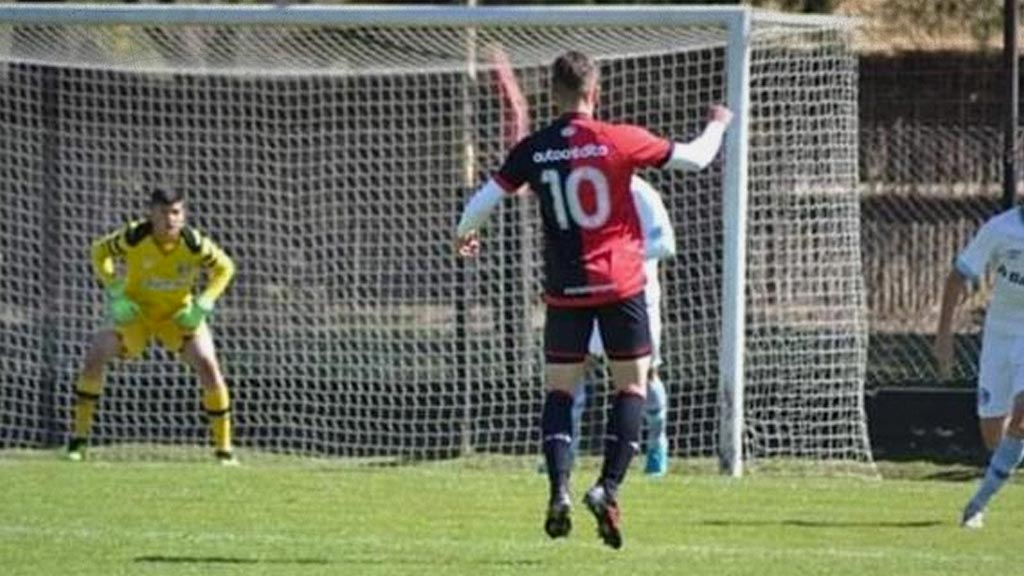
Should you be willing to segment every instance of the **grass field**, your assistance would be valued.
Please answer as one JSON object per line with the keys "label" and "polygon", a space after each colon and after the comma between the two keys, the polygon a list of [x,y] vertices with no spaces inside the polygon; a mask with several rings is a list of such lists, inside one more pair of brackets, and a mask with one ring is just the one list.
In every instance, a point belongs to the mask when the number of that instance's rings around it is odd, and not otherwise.
{"label": "grass field", "polygon": [[[183,575],[187,574],[360,575],[393,574],[463,576],[493,574],[566,575],[813,575],[828,574],[931,575],[1012,574],[1021,571],[1017,551],[1024,533],[1024,487],[1010,484],[996,499],[982,531],[965,531],[956,526],[958,511],[976,483],[972,473],[917,465],[886,466],[882,473],[902,479],[797,477],[757,474],[736,481],[710,474],[675,473],[654,481],[634,472],[623,494],[625,547],[618,552],[603,547],[595,536],[593,522],[580,505],[576,510],[574,531],[568,540],[548,541],[541,529],[546,480],[526,466],[491,465],[470,460],[393,467],[347,466],[339,464],[253,461],[235,469],[204,462],[143,463],[69,462],[40,456],[0,459],[0,575]],[[578,496],[595,475],[595,462],[589,461],[574,479]],[[959,481],[933,479],[971,476]]]}

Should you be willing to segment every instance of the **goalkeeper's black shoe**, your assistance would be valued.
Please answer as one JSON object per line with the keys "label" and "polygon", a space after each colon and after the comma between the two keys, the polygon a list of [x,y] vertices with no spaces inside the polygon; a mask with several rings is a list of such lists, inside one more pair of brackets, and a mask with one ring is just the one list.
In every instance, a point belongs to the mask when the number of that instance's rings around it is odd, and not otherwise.
{"label": "goalkeeper's black shoe", "polygon": [[67,448],[67,454],[66,456],[68,460],[77,462],[85,459],[88,442],[86,438],[72,438],[69,442]]}
{"label": "goalkeeper's black shoe", "polygon": [[230,467],[234,466],[238,466],[240,463],[231,451],[218,450],[214,452],[217,460],[222,466],[226,466]]}
{"label": "goalkeeper's black shoe", "polygon": [[620,529],[620,510],[614,499],[610,498],[603,487],[597,484],[585,493],[584,503],[596,518],[598,535],[606,545],[614,549],[622,548],[623,541]]}
{"label": "goalkeeper's black shoe", "polygon": [[567,493],[562,493],[553,498],[550,503],[548,509],[547,516],[545,520],[544,529],[548,536],[553,539],[567,537],[570,533],[572,528],[571,515],[571,501]]}

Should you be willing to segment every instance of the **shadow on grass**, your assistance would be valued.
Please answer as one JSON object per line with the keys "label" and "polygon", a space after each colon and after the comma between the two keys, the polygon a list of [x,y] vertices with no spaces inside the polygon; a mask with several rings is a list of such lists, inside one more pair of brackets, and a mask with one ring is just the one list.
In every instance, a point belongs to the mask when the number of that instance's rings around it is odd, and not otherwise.
{"label": "shadow on grass", "polygon": [[985,472],[985,468],[974,468],[970,469],[958,469],[932,473],[926,476],[925,480],[958,482],[973,481],[983,478]]}
{"label": "shadow on grass", "polygon": [[890,459],[875,461],[882,478],[893,480],[924,481],[955,482],[970,482],[981,478],[985,474],[986,463],[950,463],[936,460],[916,459],[918,460],[907,459],[901,460]]}
{"label": "shadow on grass", "polygon": [[209,564],[213,565],[220,564],[250,565],[257,564],[324,565],[329,563],[327,559],[315,558],[251,558],[224,556],[178,556],[151,555],[137,557],[132,560],[137,563],[172,564]]}
{"label": "shadow on grass", "polygon": [[361,565],[374,566],[387,565],[420,566],[437,566],[449,568],[459,564],[464,565],[502,567],[528,567],[539,566],[544,563],[538,559],[501,559],[437,558],[431,559],[391,558],[386,559],[368,557],[366,558],[347,558],[339,560],[337,564],[348,565]]}
{"label": "shadow on grass", "polygon": [[[223,556],[180,556],[151,555],[137,557],[132,560],[136,563],[169,564],[227,565],[255,565],[259,564],[278,565],[325,565],[333,563],[344,565],[370,565],[393,564],[423,565],[428,564],[448,566],[452,565],[452,561],[445,559],[439,559],[435,561],[391,559],[385,561],[379,558],[347,558],[335,561],[319,558],[254,558]],[[464,563],[494,566],[519,567],[536,566],[541,565],[542,561],[538,559],[488,559],[483,561],[463,560]]]}
{"label": "shadow on grass", "polygon": [[880,528],[897,528],[901,529],[912,528],[927,528],[940,526],[949,522],[934,520],[902,521],[842,521],[787,519],[786,520],[770,521],[734,520],[707,520],[701,523],[705,525],[726,527],[735,526],[789,526],[807,528],[863,528],[867,527]]}

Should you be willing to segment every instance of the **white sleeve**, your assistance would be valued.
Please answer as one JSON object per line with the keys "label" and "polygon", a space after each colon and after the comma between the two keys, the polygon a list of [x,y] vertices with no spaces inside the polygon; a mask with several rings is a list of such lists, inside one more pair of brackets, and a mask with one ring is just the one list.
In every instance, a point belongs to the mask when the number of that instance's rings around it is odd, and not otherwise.
{"label": "white sleeve", "polygon": [[460,237],[478,228],[483,224],[494,209],[500,202],[505,194],[504,190],[491,178],[481,188],[477,190],[467,203],[464,209],[457,227],[457,233]]}
{"label": "white sleeve", "polygon": [[644,240],[645,253],[644,260],[660,260],[674,257],[676,253],[676,242],[673,229],[666,208],[660,195],[649,183],[635,175],[631,181],[631,190],[634,202],[640,217]]}
{"label": "white sleeve", "polygon": [[700,136],[688,143],[674,143],[672,153],[665,167],[681,170],[698,171],[709,165],[714,158],[721,146],[726,125],[718,121],[710,121]]}
{"label": "white sleeve", "polygon": [[957,271],[966,279],[973,283],[984,275],[998,244],[998,235],[991,219],[982,227],[957,257],[954,264]]}

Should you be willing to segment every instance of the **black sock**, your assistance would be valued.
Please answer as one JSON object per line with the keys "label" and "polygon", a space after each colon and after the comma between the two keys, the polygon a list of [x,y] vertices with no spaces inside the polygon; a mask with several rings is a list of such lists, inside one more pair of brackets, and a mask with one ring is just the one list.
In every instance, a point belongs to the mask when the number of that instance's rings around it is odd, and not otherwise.
{"label": "black sock", "polygon": [[604,461],[599,482],[610,497],[614,500],[619,485],[623,482],[633,457],[638,452],[645,399],[635,394],[618,392],[613,399],[606,427]]}
{"label": "black sock", "polygon": [[571,464],[571,435],[572,419],[571,412],[573,400],[572,395],[561,391],[550,390],[547,394],[543,407],[541,423],[542,435],[542,444],[551,491],[552,498],[568,489],[568,482]]}

